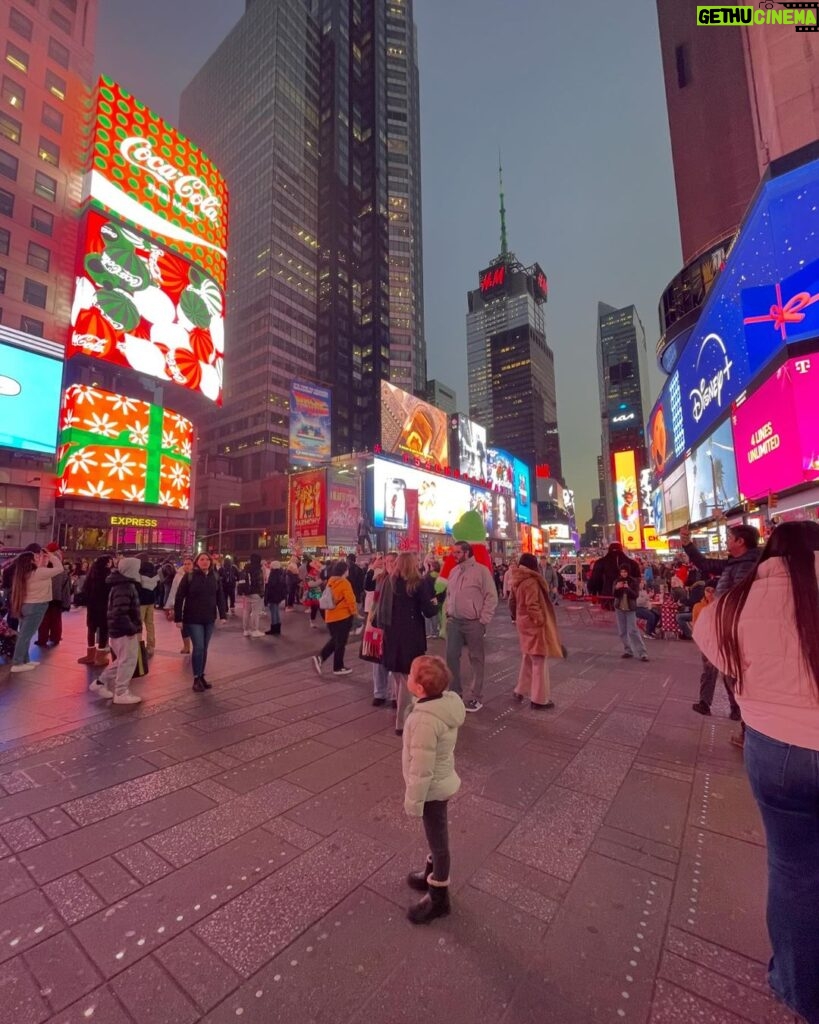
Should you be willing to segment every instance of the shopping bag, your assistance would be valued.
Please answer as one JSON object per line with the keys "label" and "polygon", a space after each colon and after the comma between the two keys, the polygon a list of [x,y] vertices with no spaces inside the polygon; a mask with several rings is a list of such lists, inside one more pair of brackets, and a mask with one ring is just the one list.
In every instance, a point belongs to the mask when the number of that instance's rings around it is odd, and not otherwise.
{"label": "shopping bag", "polygon": [[359,656],[362,660],[374,663],[380,663],[383,656],[383,630],[377,627],[370,625],[366,625],[364,632]]}
{"label": "shopping bag", "polygon": [[135,679],[141,678],[147,675],[149,671],[149,662],[146,643],[140,639],[137,661],[132,678]]}

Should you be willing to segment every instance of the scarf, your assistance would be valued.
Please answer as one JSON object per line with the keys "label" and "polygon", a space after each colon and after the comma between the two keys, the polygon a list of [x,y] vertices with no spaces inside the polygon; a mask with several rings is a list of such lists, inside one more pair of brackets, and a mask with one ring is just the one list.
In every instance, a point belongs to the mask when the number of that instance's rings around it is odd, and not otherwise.
{"label": "scarf", "polygon": [[376,591],[371,617],[371,624],[383,629],[392,626],[392,614],[394,590],[391,576],[385,572]]}

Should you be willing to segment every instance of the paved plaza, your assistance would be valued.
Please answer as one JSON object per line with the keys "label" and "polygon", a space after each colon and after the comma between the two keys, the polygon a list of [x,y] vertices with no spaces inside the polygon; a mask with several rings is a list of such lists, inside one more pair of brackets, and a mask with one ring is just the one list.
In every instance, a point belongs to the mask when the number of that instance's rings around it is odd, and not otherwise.
{"label": "paved plaza", "polygon": [[450,805],[454,912],[425,928],[410,925],[403,914],[414,897],[403,878],[423,862],[422,826],[404,816],[399,744],[389,709],[371,707],[370,670],[349,647],[352,676],[318,678],[306,658],[326,638],[299,612],[286,615],[282,638],[244,639],[237,618],[216,630],[207,673],[215,689],[194,695],[176,629],[162,618],[150,676],[134,685],[145,701],[136,709],[107,706],[85,691],[92,673],[75,661],[84,651],[84,613],[70,612],[62,645],[41,653],[43,668],[17,677],[0,668],[0,1021],[10,1024],[228,1024],[419,1024],[521,1024],[609,1022],[783,1024],[793,1019],[767,992],[764,967],[769,951],[764,925],[765,855],[761,826],[731,734],[725,694],[718,692],[712,719],[693,714],[700,656],[692,643],[658,641],[649,648],[650,664],[622,660],[612,631],[564,625],[569,660],[552,666],[555,711],[536,713],[509,701],[519,659],[514,629],[503,606],[490,630],[486,708],[466,718],[455,756],[464,787]]}

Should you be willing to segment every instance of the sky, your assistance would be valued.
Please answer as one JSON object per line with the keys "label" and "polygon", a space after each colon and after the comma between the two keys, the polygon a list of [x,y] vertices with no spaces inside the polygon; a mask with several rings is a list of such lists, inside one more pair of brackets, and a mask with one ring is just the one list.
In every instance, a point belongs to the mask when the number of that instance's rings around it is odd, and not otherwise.
{"label": "sky", "polygon": [[[478,271],[499,254],[498,150],[502,152],[509,246],[526,266],[537,260],[550,280],[546,311],[547,339],[555,354],[559,423],[564,475],[575,492],[581,530],[597,490],[596,459],[601,447],[595,349],[597,302],[636,306],[646,330],[650,369],[650,404],[659,392],[661,380],[654,355],[658,334],[657,304],[662,290],[682,266],[655,1],[565,0],[415,0],[420,69],[424,275],[428,375],[456,388],[461,409],[468,410],[465,321],[468,289],[476,287]],[[179,94],[244,11],[244,0],[140,0],[100,0],[96,65],[172,123],[178,123]]]}

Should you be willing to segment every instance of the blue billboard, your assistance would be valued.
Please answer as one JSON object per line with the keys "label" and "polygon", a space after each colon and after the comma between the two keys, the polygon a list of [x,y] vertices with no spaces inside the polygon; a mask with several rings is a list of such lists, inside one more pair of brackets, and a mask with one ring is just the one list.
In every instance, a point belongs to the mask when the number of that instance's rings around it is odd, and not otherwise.
{"label": "blue billboard", "polygon": [[727,257],[725,266],[711,289],[698,320],[650,418],[649,439],[652,466],[658,475],[664,475],[685,451],[697,445],[762,369],[789,343],[819,336],[819,159],[767,180],[760,188]]}
{"label": "blue billboard", "polygon": [[531,504],[531,489],[529,468],[527,464],[518,459],[513,457],[513,471],[515,502],[515,514],[517,521],[528,524],[532,523]]}
{"label": "blue billboard", "polygon": [[289,444],[290,463],[294,466],[313,466],[329,462],[331,457],[331,391],[327,388],[305,382],[293,381],[290,390],[290,411]]}
{"label": "blue billboard", "polygon": [[63,365],[62,361],[37,352],[0,342],[0,446],[39,453],[50,454],[56,452],[58,419],[60,406]]}

